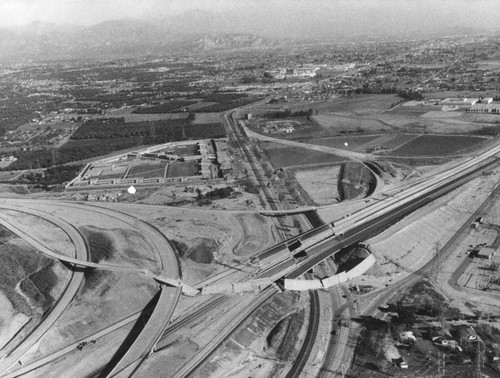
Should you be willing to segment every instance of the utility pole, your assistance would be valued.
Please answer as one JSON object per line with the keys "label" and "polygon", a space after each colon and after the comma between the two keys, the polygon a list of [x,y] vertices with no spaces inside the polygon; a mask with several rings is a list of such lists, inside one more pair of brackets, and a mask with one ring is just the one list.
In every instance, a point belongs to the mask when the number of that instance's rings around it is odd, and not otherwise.
{"label": "utility pole", "polygon": [[478,339],[477,341],[476,358],[476,376],[477,378],[481,378],[482,377],[481,364],[482,360],[481,351],[481,343]]}
{"label": "utility pole", "polygon": [[438,376],[441,378],[445,376],[446,372],[445,368],[446,362],[445,360],[446,354],[439,351],[438,352]]}

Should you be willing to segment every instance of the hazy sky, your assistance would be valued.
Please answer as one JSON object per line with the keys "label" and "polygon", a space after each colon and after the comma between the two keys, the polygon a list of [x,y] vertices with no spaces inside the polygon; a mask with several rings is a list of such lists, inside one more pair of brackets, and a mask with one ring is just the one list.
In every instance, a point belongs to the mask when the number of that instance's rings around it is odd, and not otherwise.
{"label": "hazy sky", "polygon": [[133,18],[159,18],[171,16],[193,9],[202,9],[220,13],[237,14],[245,25],[259,25],[254,29],[265,28],[284,28],[293,32],[294,28],[299,32],[306,32],[310,28],[324,24],[335,25],[339,28],[347,28],[371,30],[412,27],[472,26],[499,29],[500,21],[500,0],[0,0],[0,27],[4,27],[28,24],[36,20],[57,23],[71,23],[89,25],[110,19]]}

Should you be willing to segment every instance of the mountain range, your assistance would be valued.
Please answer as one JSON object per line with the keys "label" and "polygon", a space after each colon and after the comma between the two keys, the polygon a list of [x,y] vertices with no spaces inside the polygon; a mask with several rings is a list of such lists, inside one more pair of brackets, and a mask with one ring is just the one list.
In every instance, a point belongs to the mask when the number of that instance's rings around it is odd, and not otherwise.
{"label": "mountain range", "polygon": [[12,29],[0,28],[0,62],[36,61],[91,58],[110,58],[120,56],[164,55],[170,53],[189,53],[220,50],[245,49],[261,49],[273,47],[280,43],[276,40],[248,33],[230,32],[235,29],[224,22],[224,18],[216,17],[211,12],[201,11],[190,11],[173,18],[151,21],[131,19],[112,20],[86,27],[74,25],[34,22],[26,26]]}
{"label": "mountain range", "polygon": [[[263,9],[246,14],[213,12],[205,10],[193,10],[173,16],[155,20],[123,19],[106,21],[90,26],[34,22],[25,26],[12,29],[0,28],[0,62],[38,61],[68,59],[105,59],[118,57],[149,56],[167,55],[171,53],[190,53],[244,49],[268,49],[296,40],[310,39],[336,42],[372,39],[378,37],[397,39],[416,39],[447,35],[474,34],[482,30],[466,27],[456,28],[432,25],[406,25],[402,20],[393,28],[386,25],[381,17],[372,19],[368,11],[356,15],[349,13],[342,14],[334,22],[328,12],[301,13],[288,12],[287,7],[275,12],[267,12]],[[355,15],[358,22],[352,25]]]}

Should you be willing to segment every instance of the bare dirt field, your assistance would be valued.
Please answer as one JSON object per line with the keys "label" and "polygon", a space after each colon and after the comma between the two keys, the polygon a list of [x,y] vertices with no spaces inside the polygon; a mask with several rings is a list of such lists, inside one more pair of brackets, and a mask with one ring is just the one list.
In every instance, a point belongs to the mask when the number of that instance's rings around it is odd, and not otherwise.
{"label": "bare dirt field", "polygon": [[73,257],[75,252],[74,246],[66,233],[55,225],[41,218],[25,213],[18,211],[14,211],[2,209],[2,215],[12,218],[15,222],[17,224],[21,225],[23,229],[27,229],[30,230],[30,235],[38,240],[47,247],[61,254]]}
{"label": "bare dirt field", "polygon": [[338,177],[340,169],[340,166],[331,166],[333,167],[328,167],[309,169],[299,169],[295,170],[295,176],[297,181],[315,203],[320,206],[338,202],[339,201],[338,186]]}
{"label": "bare dirt field", "polygon": [[272,219],[255,214],[191,208],[181,208],[118,203],[110,206],[117,209],[131,213],[152,224],[165,234],[169,240],[173,241],[177,249],[182,255],[181,262],[184,279],[189,283],[193,284],[204,279],[214,273],[226,269],[222,264],[229,264],[251,256],[257,252],[273,245],[277,241]]}

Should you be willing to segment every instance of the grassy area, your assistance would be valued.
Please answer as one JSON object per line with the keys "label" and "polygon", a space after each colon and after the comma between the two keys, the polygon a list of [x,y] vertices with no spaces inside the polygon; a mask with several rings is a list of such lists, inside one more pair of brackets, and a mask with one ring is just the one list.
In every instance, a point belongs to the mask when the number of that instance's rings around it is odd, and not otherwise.
{"label": "grassy area", "polygon": [[461,151],[470,149],[472,147],[479,145],[486,140],[483,138],[468,136],[427,135],[421,135],[398,148],[390,153],[390,155],[399,156],[443,156],[455,154]]}
{"label": "grassy area", "polygon": [[379,135],[368,135],[364,136],[361,135],[357,136],[349,136],[335,137],[316,139],[312,139],[307,142],[308,143],[324,146],[341,149],[357,151],[364,151],[364,146],[368,143],[373,141],[379,139]]}
{"label": "grassy area", "polygon": [[162,163],[158,164],[147,164],[132,166],[126,178],[132,178],[141,177],[145,178],[164,177],[165,171],[166,163]]}
{"label": "grassy area", "polygon": [[195,144],[190,144],[188,145],[183,145],[175,146],[169,150],[172,154],[176,154],[182,156],[191,156],[199,154],[199,153]]}
{"label": "grassy area", "polygon": [[392,157],[383,158],[387,161],[401,164],[408,166],[412,166],[416,167],[421,166],[437,165],[444,164],[451,161],[451,159],[436,157],[428,158],[424,157],[416,158],[402,158]]}
{"label": "grassy area", "polygon": [[326,110],[330,112],[351,112],[354,114],[363,114],[377,112],[381,112],[389,109],[391,104],[400,100],[398,96],[394,94],[388,95],[358,95],[347,97],[343,97],[332,100],[329,106]]}
{"label": "grassy area", "polygon": [[171,101],[165,103],[154,106],[148,107],[140,107],[134,110],[133,113],[138,114],[157,114],[166,113],[184,108],[196,102],[194,101],[175,100]]}
{"label": "grassy area", "polygon": [[167,173],[167,177],[181,177],[198,175],[199,169],[198,171],[198,166],[199,162],[197,161],[177,162],[177,161],[170,164],[169,165]]}
{"label": "grassy area", "polygon": [[307,149],[307,148],[284,146],[272,143],[264,142],[262,145],[267,158],[275,168],[320,164],[323,163],[332,163],[344,160],[344,159],[335,155]]}

